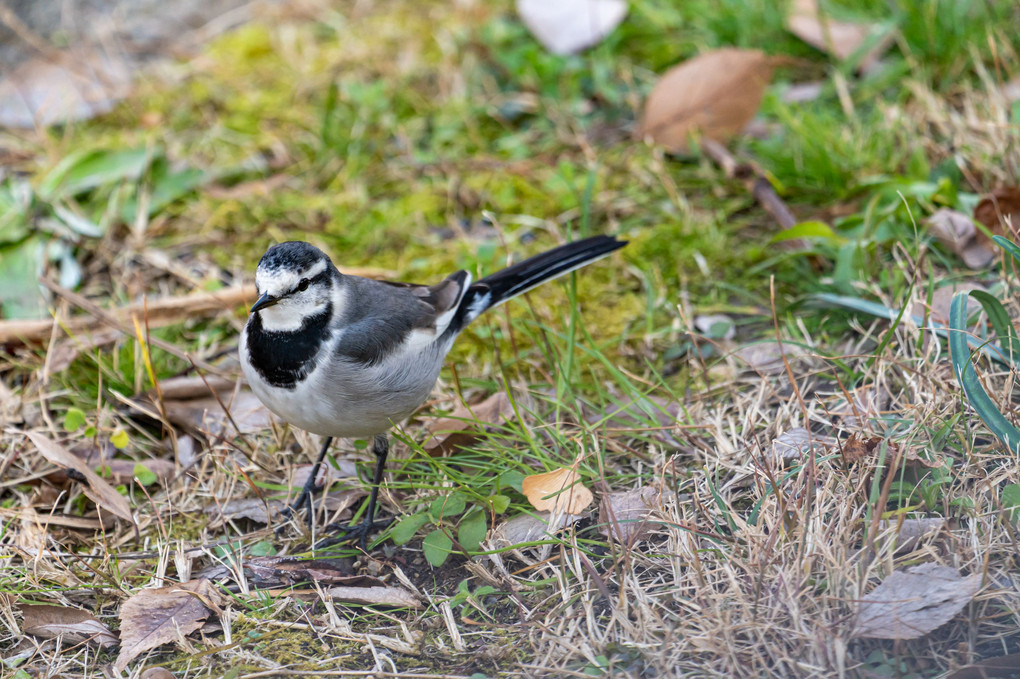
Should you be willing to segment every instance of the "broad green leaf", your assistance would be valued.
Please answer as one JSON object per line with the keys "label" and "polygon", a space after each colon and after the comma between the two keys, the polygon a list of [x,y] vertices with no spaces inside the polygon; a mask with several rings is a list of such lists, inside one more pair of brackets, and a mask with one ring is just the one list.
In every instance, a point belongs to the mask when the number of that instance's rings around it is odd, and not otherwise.
{"label": "broad green leaf", "polygon": [[116,449],[123,449],[129,444],[129,435],[122,429],[117,429],[110,438],[110,442]]}
{"label": "broad green leaf", "polygon": [[806,221],[795,225],[776,234],[771,240],[771,242],[781,242],[795,239],[818,238],[826,239],[838,244],[846,243],[846,239],[836,234],[829,225],[819,221]]}
{"label": "broad green leaf", "polygon": [[[170,172],[166,161],[162,160],[155,163],[148,183],[148,216],[152,216],[160,212],[164,207],[188,194],[211,179],[212,175],[202,170],[191,168],[184,169],[176,172]],[[138,208],[138,199],[137,195],[124,202],[121,211],[121,217],[126,223],[136,220]]]}
{"label": "broad green leaf", "polygon": [[501,488],[506,487],[511,488],[519,492],[522,492],[522,485],[525,475],[521,472],[517,470],[508,470],[501,473],[498,478],[498,484]]}
{"label": "broad green leaf", "polygon": [[149,486],[157,482],[158,479],[156,474],[139,462],[134,465],[132,473],[135,479],[143,486]]}
{"label": "broad green leaf", "polygon": [[64,425],[65,431],[72,432],[77,430],[85,423],[86,419],[85,413],[80,409],[71,407],[65,412]]}
{"label": "broad green leaf", "polygon": [[508,496],[501,494],[496,494],[490,498],[490,501],[493,512],[497,514],[501,514],[506,511],[510,503],[510,499]]}
{"label": "broad green leaf", "polygon": [[460,515],[466,508],[466,501],[464,496],[458,493],[452,493],[447,496],[441,496],[437,498],[432,502],[429,510],[429,514],[433,522],[438,523],[444,519]]}
{"label": "broad green leaf", "polygon": [[424,554],[428,562],[434,567],[439,567],[447,560],[452,548],[452,541],[441,529],[435,529],[426,536],[422,545]]}
{"label": "broad green leaf", "polygon": [[399,521],[390,534],[393,543],[399,546],[407,543],[414,537],[418,530],[430,522],[427,513],[421,512],[406,517]]}
{"label": "broad green leaf", "polygon": [[458,528],[458,541],[463,548],[469,551],[476,551],[479,547],[480,543],[484,540],[487,534],[487,529],[486,512],[480,509],[476,509],[467,515],[461,522]]}
{"label": "broad green leaf", "polygon": [[45,244],[36,237],[32,237],[16,246],[0,249],[0,305],[5,319],[33,319],[44,318],[48,316],[46,301],[39,288],[38,279],[41,273],[45,254]]}
{"label": "broad green leaf", "polygon": [[271,540],[263,540],[252,545],[248,552],[249,555],[254,556],[271,556],[276,555],[277,551]]}
{"label": "broad green leaf", "polygon": [[149,165],[152,155],[149,149],[109,150],[99,149],[73,153],[64,158],[42,181],[37,192],[43,199],[48,201],[80,194],[103,185],[128,180],[136,180],[141,177]]}

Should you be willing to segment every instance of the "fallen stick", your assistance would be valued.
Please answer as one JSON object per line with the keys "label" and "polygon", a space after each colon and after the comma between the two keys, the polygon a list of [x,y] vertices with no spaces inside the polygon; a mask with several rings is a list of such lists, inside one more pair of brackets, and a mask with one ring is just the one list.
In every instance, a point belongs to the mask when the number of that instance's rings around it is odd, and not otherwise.
{"label": "fallen stick", "polygon": [[699,142],[704,153],[721,167],[729,178],[740,180],[755,199],[769,214],[773,216],[783,229],[791,228],[799,222],[775,191],[768,179],[759,172],[751,164],[739,161],[721,144],[709,138],[702,138]]}
{"label": "fallen stick", "polygon": [[[244,284],[209,293],[200,293],[161,299],[153,299],[146,302],[108,310],[81,296],[41,279],[42,284],[85,311],[90,315],[73,317],[60,323],[69,336],[96,330],[104,326],[109,326],[131,335],[135,335],[131,318],[136,316],[150,328],[165,326],[191,318],[211,315],[253,302],[257,298],[254,284]],[[17,320],[0,321],[0,345],[10,347],[48,342],[54,330],[55,319]],[[344,273],[374,278],[387,277],[391,272],[368,268],[364,269],[345,269]],[[153,346],[159,346],[154,339]]]}

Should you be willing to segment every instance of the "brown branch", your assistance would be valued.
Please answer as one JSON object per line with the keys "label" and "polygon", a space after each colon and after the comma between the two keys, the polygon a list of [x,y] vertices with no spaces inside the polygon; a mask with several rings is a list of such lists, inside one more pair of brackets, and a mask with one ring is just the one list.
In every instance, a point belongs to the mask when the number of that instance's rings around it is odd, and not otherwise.
{"label": "brown branch", "polygon": [[740,180],[755,199],[777,222],[784,229],[788,229],[799,222],[775,191],[768,179],[764,176],[751,164],[740,162],[721,144],[707,137],[700,140],[701,147],[705,154],[720,166],[729,178]]}

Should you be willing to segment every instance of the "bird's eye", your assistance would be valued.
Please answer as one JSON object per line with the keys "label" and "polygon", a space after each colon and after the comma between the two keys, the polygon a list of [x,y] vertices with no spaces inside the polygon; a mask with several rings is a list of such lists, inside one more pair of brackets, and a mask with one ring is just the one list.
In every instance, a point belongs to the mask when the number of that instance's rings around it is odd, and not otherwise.
{"label": "bird's eye", "polygon": [[298,285],[297,288],[298,291],[304,291],[308,289],[310,283],[309,279],[302,279]]}

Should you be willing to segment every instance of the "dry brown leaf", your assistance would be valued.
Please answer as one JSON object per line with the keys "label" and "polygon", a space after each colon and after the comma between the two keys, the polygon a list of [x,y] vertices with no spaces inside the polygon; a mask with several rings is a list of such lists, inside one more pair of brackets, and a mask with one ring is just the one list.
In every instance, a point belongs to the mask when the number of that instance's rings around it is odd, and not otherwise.
{"label": "dry brown leaf", "polygon": [[382,586],[383,582],[377,578],[354,574],[350,561],[345,559],[304,559],[288,556],[268,556],[246,559],[243,564],[251,571],[253,583],[258,587],[274,587],[294,585],[299,583],[312,581],[325,585],[343,585],[353,587]]}
{"label": "dry brown leaf", "polygon": [[[189,431],[199,433],[213,439],[235,433],[238,429],[241,434],[255,433],[271,427],[272,414],[250,390],[244,388],[235,394],[231,391],[220,392],[219,400],[213,396],[183,400],[164,400],[165,411],[168,419],[173,423]],[[224,406],[230,411],[230,418],[224,410]]]}
{"label": "dry brown leaf", "polygon": [[[791,9],[791,13],[787,18],[787,29],[796,36],[810,45],[842,61],[850,57],[866,43],[873,29],[871,25],[833,20],[819,12],[817,0],[795,0]],[[860,70],[866,71],[874,64],[891,43],[895,35],[889,31],[861,59]]]}
{"label": "dry brown leaf", "polygon": [[815,434],[803,427],[796,427],[788,430],[774,439],[772,443],[773,453],[785,460],[799,459],[812,450],[818,448],[828,448],[836,445],[836,440],[832,437]]}
{"label": "dry brown leaf", "polygon": [[145,651],[176,640],[200,628],[213,611],[212,607],[219,607],[220,596],[207,579],[197,579],[185,583],[154,589],[142,590],[123,602],[120,613],[122,649],[113,667],[121,673],[132,660]]}
{"label": "dry brown leaf", "polygon": [[934,237],[945,247],[962,258],[965,264],[972,269],[985,268],[995,257],[998,250],[975,226],[973,219],[963,213],[946,208],[942,208],[934,213],[925,221]]}
{"label": "dry brown leaf", "polygon": [[952,619],[970,602],[979,590],[982,577],[980,573],[962,578],[956,569],[930,562],[893,572],[877,587],[862,599],[853,636],[861,638],[896,639],[914,639],[924,636]]}
{"label": "dry brown leaf", "polygon": [[[957,292],[975,290],[986,290],[979,283],[961,282],[955,285],[945,285],[934,290],[927,315],[931,320],[944,325],[948,324],[949,315],[952,299]],[[926,314],[925,300],[919,300],[912,305],[910,311],[912,315],[924,318]],[[980,310],[981,306],[977,299],[967,296],[967,316]]]}
{"label": "dry brown leaf", "polygon": [[849,429],[863,428],[869,420],[876,419],[887,413],[890,401],[890,394],[885,387],[870,383],[861,386],[849,392],[851,402],[847,401],[846,395],[842,393],[837,394],[835,403],[828,406],[828,414],[842,418],[841,425]]}
{"label": "dry brown leaf", "polygon": [[658,490],[650,486],[644,486],[639,488],[610,493],[601,499],[599,514],[599,532],[606,537],[611,537],[621,544],[630,545],[645,536],[654,526],[651,519],[655,512]]}
{"label": "dry brown leaf", "polygon": [[[864,437],[857,432],[853,432],[849,437],[842,445],[840,450],[844,460],[847,464],[856,462],[875,454],[882,440],[880,436]],[[889,446],[892,447],[891,441]]]}
{"label": "dry brown leaf", "polygon": [[671,69],[660,78],[647,99],[638,134],[640,138],[649,138],[672,153],[686,153],[689,149],[689,137],[696,131],[709,138],[723,143],[741,133],[757,112],[773,71],[775,60],[761,51],[731,48],[708,51]]}
{"label": "dry brown leaf", "polygon": [[746,345],[736,350],[733,355],[745,363],[752,370],[764,375],[775,375],[785,372],[784,352],[788,360],[804,353],[803,349],[795,345],[787,344],[780,345],[777,341],[762,341]]}
{"label": "dry brown leaf", "polygon": [[546,539],[566,527],[580,520],[580,516],[561,514],[554,516],[548,512],[541,512],[535,515],[523,514],[508,520],[496,527],[492,533],[490,542],[497,547],[504,547]]}
{"label": "dry brown leaf", "polygon": [[[669,447],[680,447],[681,443],[673,435],[672,427],[677,423],[681,407],[678,402],[655,396],[649,395],[637,399],[633,399],[611,407],[604,411],[595,410],[582,403],[581,410],[583,419],[590,424],[603,424],[610,429],[630,430],[636,433],[647,432],[647,437]],[[655,425],[670,429],[653,429]],[[650,426],[649,420],[655,424]]]}
{"label": "dry brown leaf", "polygon": [[994,234],[1012,236],[1011,231],[1007,225],[1012,223],[1012,230],[1020,229],[1020,186],[1008,186],[996,189],[978,203],[974,211],[974,219],[984,225]]}
{"label": "dry brown leaf", "polygon": [[[261,523],[269,523],[271,516],[278,520],[282,511],[288,506],[286,502],[279,500],[265,500],[258,498],[239,498],[221,503],[211,503],[203,508],[203,512],[209,516],[209,527],[216,528],[229,520],[245,519]],[[328,493],[321,500],[316,502],[316,507],[320,506],[330,512],[341,512],[368,494],[361,486],[354,488],[346,488]]]}
{"label": "dry brown leaf", "polygon": [[420,608],[422,604],[414,594],[404,588],[389,586],[351,587],[341,586],[329,588],[326,593],[335,599],[351,603],[399,607]]}
{"label": "dry brown leaf", "polygon": [[141,679],[174,679],[174,675],[163,667],[151,667],[142,672]]}
{"label": "dry brown leaf", "polygon": [[61,467],[73,469],[85,478],[87,485],[82,486],[83,491],[93,502],[134,525],[130,504],[127,499],[112,486],[100,477],[90,468],[88,464],[63,447],[38,432],[29,432],[25,435],[34,443],[41,453],[48,461]]}
{"label": "dry brown leaf", "polygon": [[921,539],[938,532],[947,524],[945,518],[934,518],[905,519],[901,521],[887,520],[880,520],[879,525],[880,533],[893,535],[895,540],[894,555],[899,555],[910,552],[920,543]]}
{"label": "dry brown leaf", "polygon": [[476,440],[480,434],[479,423],[483,427],[501,424],[514,415],[514,411],[508,395],[501,391],[493,394],[478,404],[469,407],[459,404],[449,416],[428,421],[425,426],[426,432],[432,436],[424,443],[425,452],[432,456],[447,454]]}
{"label": "dry brown leaf", "polygon": [[106,624],[97,619],[93,614],[80,609],[54,605],[43,605],[23,604],[19,606],[24,616],[23,632],[28,635],[46,639],[61,637],[70,645],[86,642],[97,643],[103,648],[113,647],[120,643],[117,637]]}
{"label": "dry brown leaf", "polygon": [[593,502],[594,497],[590,490],[582,484],[580,475],[573,468],[561,468],[550,472],[525,477],[522,482],[522,492],[537,510],[575,515],[579,514]]}
{"label": "dry brown leaf", "polygon": [[945,676],[945,679],[1011,679],[1020,675],[1020,652],[1006,655],[990,658],[962,667]]}

